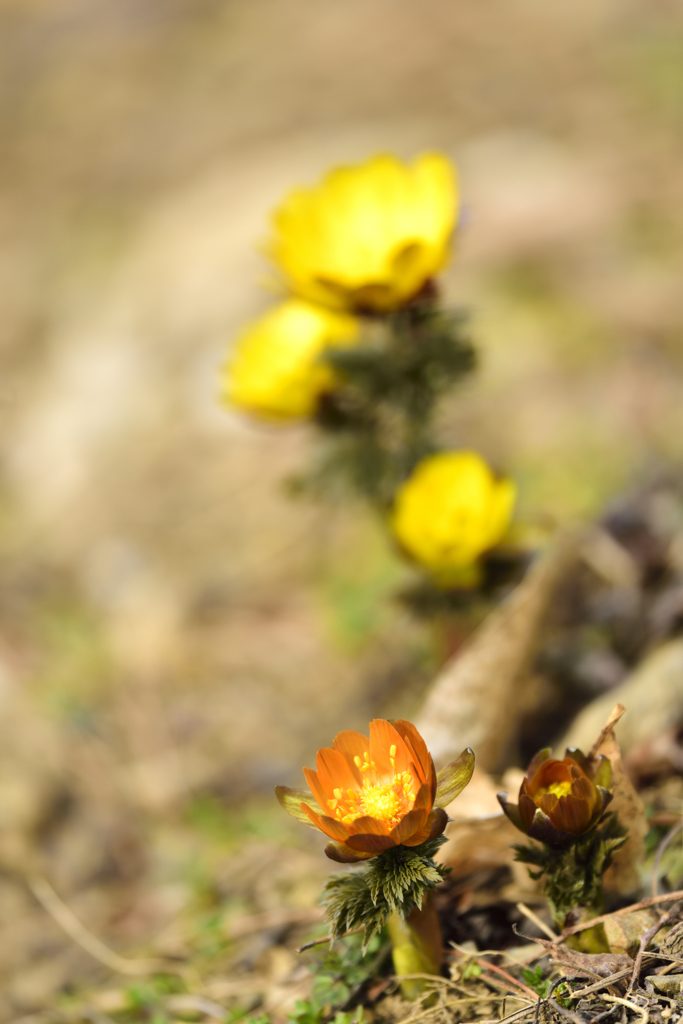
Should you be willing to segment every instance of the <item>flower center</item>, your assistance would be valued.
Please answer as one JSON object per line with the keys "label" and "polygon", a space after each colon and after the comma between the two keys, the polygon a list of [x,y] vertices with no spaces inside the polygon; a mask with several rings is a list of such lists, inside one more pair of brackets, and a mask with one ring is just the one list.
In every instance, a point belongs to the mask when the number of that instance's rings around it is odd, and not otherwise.
{"label": "flower center", "polygon": [[378,783],[369,785],[364,783],[360,801],[360,806],[362,813],[394,825],[399,820],[403,794],[400,787],[392,783]]}
{"label": "flower center", "polygon": [[[394,773],[391,781],[371,782],[368,778],[364,778],[360,789],[334,790],[334,799],[326,801],[337,819],[344,824],[350,824],[360,817],[369,816],[384,823],[391,829],[414,807],[415,795],[413,791],[413,776],[409,771],[395,772],[395,748],[391,746],[390,759]],[[356,761],[357,765],[363,773],[376,767],[366,752],[362,763],[358,757]]]}
{"label": "flower center", "polygon": [[551,783],[549,786],[540,788],[537,792],[538,796],[549,793],[558,797],[558,798],[570,795],[572,787],[572,782],[569,781]]}

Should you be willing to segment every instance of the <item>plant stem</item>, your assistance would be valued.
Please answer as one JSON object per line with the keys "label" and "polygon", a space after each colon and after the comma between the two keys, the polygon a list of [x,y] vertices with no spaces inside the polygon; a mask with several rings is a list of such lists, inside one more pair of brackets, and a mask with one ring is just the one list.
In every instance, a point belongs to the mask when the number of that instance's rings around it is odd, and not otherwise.
{"label": "plant stem", "polygon": [[[443,959],[443,944],[440,924],[431,894],[426,894],[421,908],[415,908],[405,920],[395,910],[386,922],[392,946],[392,955],[394,967],[397,975],[428,974],[439,975]],[[426,983],[421,979],[406,979],[400,983],[403,996],[412,1001],[419,997],[425,989]]]}

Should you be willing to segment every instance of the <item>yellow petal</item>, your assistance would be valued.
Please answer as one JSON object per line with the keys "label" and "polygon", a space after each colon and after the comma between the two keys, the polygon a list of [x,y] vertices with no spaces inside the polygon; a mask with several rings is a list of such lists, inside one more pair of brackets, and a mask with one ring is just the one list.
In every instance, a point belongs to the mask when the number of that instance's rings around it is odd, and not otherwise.
{"label": "yellow petal", "polygon": [[423,460],[397,493],[391,523],[396,538],[410,557],[430,570],[437,578],[450,585],[470,585],[477,581],[478,571],[477,562],[482,554],[501,540],[509,525],[516,493],[514,484],[509,480],[498,481],[484,460],[475,451],[440,452]]}
{"label": "yellow petal", "polygon": [[272,309],[247,328],[237,339],[234,350],[223,371],[222,382],[222,397],[225,403],[266,419],[281,420],[310,416],[314,413],[321,394],[334,388],[336,380],[333,370],[324,360],[324,350],[329,347],[350,347],[359,342],[358,323],[355,318],[346,314],[333,313],[297,299],[291,299]]}
{"label": "yellow petal", "polygon": [[317,186],[293,189],[273,215],[273,235],[269,248],[272,257],[298,295],[334,308],[355,308],[384,312],[397,308],[413,297],[446,262],[457,218],[458,194],[455,171],[449,159],[439,153],[426,153],[408,165],[389,154],[380,154],[361,164],[333,169]]}

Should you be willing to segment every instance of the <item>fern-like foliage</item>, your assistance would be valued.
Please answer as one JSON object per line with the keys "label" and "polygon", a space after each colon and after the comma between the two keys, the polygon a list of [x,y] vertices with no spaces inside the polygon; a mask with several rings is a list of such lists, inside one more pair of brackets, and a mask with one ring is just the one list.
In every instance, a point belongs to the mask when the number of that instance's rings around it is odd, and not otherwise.
{"label": "fern-like foliage", "polygon": [[396,911],[405,919],[415,907],[421,907],[425,893],[434,889],[450,870],[435,863],[432,857],[446,840],[443,835],[416,847],[398,846],[378,855],[361,868],[331,876],[323,890],[322,900],[333,938],[360,927],[364,927],[363,951],[383,926],[392,912]]}
{"label": "fern-like foliage", "polygon": [[545,875],[544,892],[550,904],[555,923],[561,927],[568,912],[576,907],[589,907],[598,913],[602,910],[602,876],[611,863],[613,855],[626,840],[627,831],[614,812],[606,816],[599,827],[580,837],[567,849],[555,849],[545,846],[515,846],[516,860],[530,865],[529,874],[535,881]]}
{"label": "fern-like foliage", "polygon": [[343,481],[359,494],[386,508],[397,489],[421,459],[437,450],[433,429],[433,418],[439,398],[475,367],[475,353],[465,329],[465,315],[459,311],[443,311],[429,298],[398,311],[384,321],[366,324],[367,340],[358,347],[326,350],[325,360],[334,367],[342,384],[321,399],[316,421],[327,439],[309,476],[293,481],[295,488],[332,494]]}

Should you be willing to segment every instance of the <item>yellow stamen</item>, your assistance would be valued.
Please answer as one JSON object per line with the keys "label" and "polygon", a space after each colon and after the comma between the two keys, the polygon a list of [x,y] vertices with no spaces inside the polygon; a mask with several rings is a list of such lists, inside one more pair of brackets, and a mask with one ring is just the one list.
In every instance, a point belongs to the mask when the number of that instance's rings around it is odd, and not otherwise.
{"label": "yellow stamen", "polygon": [[[340,794],[336,801],[329,801],[330,806],[342,804],[336,807],[336,816],[344,824],[351,824],[360,817],[369,816],[386,823],[391,829],[414,807],[415,795],[412,791],[413,777],[408,771],[399,774],[395,773],[390,781],[374,782],[365,777],[360,790],[347,789],[344,797],[341,790],[334,790],[335,797]],[[359,766],[364,773],[373,765],[366,763]]]}
{"label": "yellow stamen", "polygon": [[560,782],[552,783],[549,786],[540,788],[535,795],[539,796],[547,793],[557,796],[558,798],[569,795],[571,793],[572,783],[571,781],[564,781]]}

